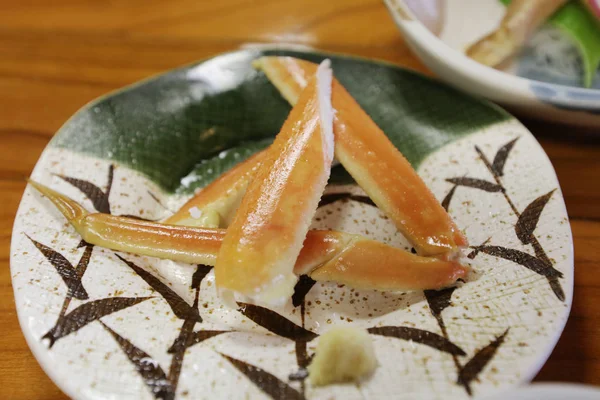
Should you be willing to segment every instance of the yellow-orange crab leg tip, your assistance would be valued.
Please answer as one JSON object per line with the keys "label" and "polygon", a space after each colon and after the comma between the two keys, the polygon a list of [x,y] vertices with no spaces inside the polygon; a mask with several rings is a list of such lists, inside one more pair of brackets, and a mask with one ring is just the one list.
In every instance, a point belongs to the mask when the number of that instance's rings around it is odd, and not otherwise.
{"label": "yellow-orange crab leg tip", "polygon": [[262,151],[238,164],[201,190],[198,194],[193,197],[173,215],[162,222],[177,225],[220,228],[226,228],[230,223],[245,193],[251,178],[265,157],[267,151]]}
{"label": "yellow-orange crab leg tip", "polygon": [[214,265],[219,248],[225,234],[225,230],[192,228],[157,223],[99,213],[89,214],[83,207],[73,200],[41,184],[30,180],[29,183],[38,191],[48,197],[86,242],[113,250],[191,263],[199,263]]}
{"label": "yellow-orange crab leg tip", "polygon": [[376,241],[365,239],[358,239],[325,264],[317,268],[310,273],[310,277],[318,281],[332,281],[360,289],[395,290],[413,290],[438,289],[451,285],[458,279],[466,276],[468,269],[456,262],[441,260],[435,257],[421,257]]}
{"label": "yellow-orange crab leg tip", "polygon": [[28,183],[38,191],[49,199],[65,217],[71,224],[76,224],[80,218],[85,217],[88,213],[82,206],[73,200],[31,179],[28,179]]}
{"label": "yellow-orange crab leg tip", "polygon": [[236,293],[251,299],[255,302],[271,306],[282,304],[291,296],[296,279],[293,269],[329,176],[333,157],[333,143],[331,99],[331,85],[332,73],[328,62],[323,62],[301,96],[267,153],[254,178],[250,183],[232,223],[228,229],[218,256],[215,271],[216,284],[220,294],[229,298]]}
{"label": "yellow-orange crab leg tip", "polygon": [[79,233],[86,242],[115,250],[194,264],[214,265],[225,233],[225,229],[197,228],[163,224],[104,214],[90,214],[82,223],[83,231]]}
{"label": "yellow-orange crab leg tip", "polygon": [[283,98],[293,106],[297,103],[300,94],[316,71],[317,65],[291,57],[286,57],[266,56],[254,60],[252,64],[254,68],[263,71],[268,78],[281,94]]}
{"label": "yellow-orange crab leg tip", "polygon": [[[332,91],[332,105],[335,111],[333,126],[335,141],[335,156],[375,203],[393,220],[397,227],[412,243],[420,255],[438,255],[455,251],[467,245],[466,239],[414,169],[381,130],[337,80],[333,78]],[[305,76],[315,72],[316,65],[310,62],[290,57],[264,57],[255,61],[254,65],[264,71],[267,76],[286,98],[293,101],[294,94],[304,88]]]}
{"label": "yellow-orange crab leg tip", "polygon": [[566,0],[513,0],[508,7],[505,15],[498,29],[478,41],[467,49],[466,53],[468,56],[481,63],[493,67],[498,66],[515,54],[522,46],[531,34],[559,8],[566,3]]}

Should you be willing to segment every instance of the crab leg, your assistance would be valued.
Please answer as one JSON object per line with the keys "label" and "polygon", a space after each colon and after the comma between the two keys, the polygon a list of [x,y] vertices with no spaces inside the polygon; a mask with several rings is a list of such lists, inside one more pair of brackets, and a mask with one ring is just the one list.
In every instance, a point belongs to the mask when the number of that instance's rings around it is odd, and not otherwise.
{"label": "crab leg", "polygon": [[[467,245],[467,241],[450,217],[409,163],[374,122],[338,81],[334,78],[332,86],[332,105],[335,111],[333,126],[335,141],[335,156],[375,203],[392,219],[397,227],[412,243],[420,255],[437,255],[456,252],[459,248]],[[255,61],[254,66],[261,69],[289,102],[294,105],[306,82],[306,78],[314,73],[316,65],[310,62],[290,57],[263,57]]]}
{"label": "crab leg", "polygon": [[492,67],[496,67],[516,53],[535,30],[566,2],[566,0],[512,0],[498,29],[481,39],[470,47],[466,53],[468,56],[481,63]]}
{"label": "crab leg", "polygon": [[273,306],[285,303],[292,294],[297,278],[293,273],[293,269],[330,174],[334,143],[332,127],[331,88],[332,72],[327,61],[323,61],[310,80],[273,143],[266,152],[265,157],[250,183],[232,222],[228,228],[215,265],[215,281],[221,297],[232,299],[234,294],[240,294],[255,302]]}
{"label": "crab leg", "polygon": [[[339,83],[333,78],[332,92],[332,105],[337,112],[333,122],[335,142],[335,155],[378,206],[391,217],[401,232],[410,240],[420,255],[453,255],[461,247],[467,246],[466,239],[408,162],[370,118]],[[176,214],[165,222],[197,226],[207,226],[202,213],[199,219],[194,220],[192,216],[205,209],[211,210],[223,192],[230,198],[230,204],[239,204],[247,186],[259,163],[264,159],[265,149],[253,158],[241,163],[204,189]],[[299,95],[318,66],[309,62],[289,57],[264,57],[255,61],[255,66],[263,70],[290,104],[296,104]],[[220,227],[227,227],[227,222],[235,212],[235,206],[219,212],[222,217]],[[232,191],[230,182],[236,182],[236,189]]]}
{"label": "crab leg", "polygon": [[[301,252],[296,261],[294,271],[296,275],[306,274],[319,281],[336,280],[358,289],[409,290],[438,289],[452,284],[459,278],[467,276],[468,269],[458,263],[431,257],[421,257],[359,236],[333,231],[315,231],[308,232]],[[195,264],[214,265],[226,231],[222,229],[215,229],[169,225],[98,213],[90,214],[76,202],[39,183],[30,180],[31,185],[50,200],[54,204],[86,242],[113,250]]]}
{"label": "crab leg", "polygon": [[208,185],[192,198],[178,211],[163,222],[169,224],[203,227],[226,228],[231,222],[252,177],[266,156],[266,151],[261,151],[235,166]]}

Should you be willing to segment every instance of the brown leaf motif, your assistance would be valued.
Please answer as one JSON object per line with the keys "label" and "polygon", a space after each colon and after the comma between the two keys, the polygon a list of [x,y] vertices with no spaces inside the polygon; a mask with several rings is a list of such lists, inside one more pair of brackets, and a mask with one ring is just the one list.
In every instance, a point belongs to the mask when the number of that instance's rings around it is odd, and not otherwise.
{"label": "brown leaf motif", "polygon": [[111,213],[110,208],[109,197],[113,179],[114,171],[114,167],[112,163],[109,167],[107,189],[105,193],[99,187],[88,181],[62,175],[56,175],[78,189],[92,202],[93,206],[98,212],[110,214]]}
{"label": "brown leaf motif", "polygon": [[333,193],[325,194],[322,196],[318,205],[318,208],[320,208],[338,201],[345,199],[347,199],[351,197],[351,193],[346,192],[342,192],[340,193]]}
{"label": "brown leaf motif", "polygon": [[76,267],[75,268],[77,275],[78,279],[81,280],[86,271],[89,264],[94,246],[86,243],[84,252],[81,257]]}
{"label": "brown leaf motif", "polygon": [[473,247],[476,251],[468,256],[473,259],[479,252],[496,257],[502,258],[516,263],[529,269],[532,271],[544,276],[552,278],[562,278],[563,274],[552,266],[536,257],[522,251],[498,246],[482,246]]}
{"label": "brown leaf motif", "polygon": [[529,204],[519,217],[515,229],[516,235],[523,244],[531,244],[534,238],[533,235],[542,212],[555,190],[555,189],[539,197]]}
{"label": "brown leaf motif", "polygon": [[311,289],[317,282],[311,278],[307,275],[301,275],[299,279],[294,288],[294,292],[292,296],[292,303],[294,307],[297,307],[304,301],[305,297]]}
{"label": "brown leaf motif", "polygon": [[354,195],[348,192],[341,192],[339,193],[331,193],[323,195],[319,203],[318,208],[331,204],[338,201],[347,199],[365,204],[376,207],[375,203],[367,196],[358,195]]}
{"label": "brown leaf motif", "polygon": [[242,314],[264,328],[275,334],[289,339],[295,341],[300,341],[309,342],[318,336],[318,335],[299,326],[274,311],[259,306],[243,303],[237,303],[241,307],[239,310]]}
{"label": "brown leaf motif", "polygon": [[226,355],[221,353],[219,353],[231,363],[236,369],[242,373],[256,385],[261,390],[270,397],[275,400],[304,400],[305,398],[302,394],[272,374],[260,368],[245,362]]}
{"label": "brown leaf motif", "polygon": [[436,290],[425,290],[424,293],[426,297],[429,307],[433,315],[436,317],[440,316],[443,310],[448,307],[451,303],[451,297],[454,292],[457,288],[455,287],[444,288],[446,289]]}
{"label": "brown leaf motif", "polygon": [[[201,331],[192,332],[192,338],[190,342],[188,347],[198,344],[213,337],[217,336],[222,334],[231,332],[232,331],[210,330],[199,330]],[[184,338],[178,337],[167,351],[170,354],[176,353],[181,347],[184,343]]]}
{"label": "brown leaf motif", "polygon": [[492,165],[492,169],[493,173],[497,176],[503,176],[504,172],[504,167],[507,159],[518,138],[515,138],[500,148],[497,152],[494,158]]}
{"label": "brown leaf motif", "polygon": [[503,190],[502,186],[485,180],[475,178],[463,177],[459,177],[455,178],[449,178],[445,180],[455,185],[473,188],[481,190],[488,192],[502,192]]}
{"label": "brown leaf motif", "polygon": [[120,335],[101,321],[99,321],[102,325],[114,338],[131,363],[134,365],[136,370],[140,375],[156,399],[170,400],[174,398],[174,392],[171,383],[157,361],[148,354],[134,345],[128,340]]}
{"label": "brown leaf motif", "polygon": [[88,302],[79,306],[59,320],[55,326],[42,337],[42,339],[49,339],[50,343],[48,347],[52,347],[57,340],[79,330],[90,323],[100,318],[143,302],[152,297],[112,297]]}
{"label": "brown leaf motif", "polygon": [[69,290],[69,295],[80,300],[86,300],[89,298],[88,294],[82,284],[81,279],[84,270],[79,274],[78,272],[68,260],[62,255],[49,247],[38,242],[26,235],[36,247],[44,256],[56,270]]}
{"label": "brown leaf motif", "polygon": [[441,204],[444,209],[444,210],[448,211],[450,203],[455,193],[456,189],[458,186],[459,185],[454,185],[452,188],[444,198]]}
{"label": "brown leaf motif", "polygon": [[202,319],[197,308],[191,306],[181,298],[181,297],[165,284],[153,275],[131,262],[116,254],[117,259],[118,258],[132,269],[157,292],[165,299],[176,316],[181,319],[193,319],[198,322],[202,322]]}
{"label": "brown leaf motif", "polygon": [[192,277],[192,281],[191,286],[192,289],[199,289],[202,281],[206,276],[212,269],[214,267],[208,265],[198,264],[195,272]]}
{"label": "brown leaf motif", "polygon": [[473,380],[479,375],[494,356],[504,340],[510,329],[507,329],[504,333],[486,346],[478,351],[462,368],[459,373],[458,383],[468,387]]}
{"label": "brown leaf motif", "polygon": [[432,332],[415,328],[396,326],[384,326],[382,327],[373,327],[368,329],[369,333],[382,336],[395,338],[422,344],[433,348],[442,352],[462,356],[467,354],[459,347],[444,337]]}

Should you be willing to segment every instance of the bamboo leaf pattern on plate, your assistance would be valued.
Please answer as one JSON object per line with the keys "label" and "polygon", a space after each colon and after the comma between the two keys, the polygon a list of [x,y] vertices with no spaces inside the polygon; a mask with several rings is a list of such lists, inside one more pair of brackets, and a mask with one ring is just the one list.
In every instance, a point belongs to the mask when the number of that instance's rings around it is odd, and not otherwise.
{"label": "bamboo leaf pattern on plate", "polygon": [[102,191],[99,187],[88,181],[62,175],[56,175],[78,189],[92,202],[93,206],[98,212],[110,214],[111,212],[110,208],[109,197],[114,175],[114,165],[109,165],[107,191],[106,192]]}
{"label": "bamboo leaf pattern on plate", "polygon": [[[218,330],[200,330],[192,333],[192,339],[187,347],[190,347],[196,344],[198,344],[213,337],[226,333],[230,333],[232,331]],[[167,351],[170,354],[176,353],[181,347],[181,346],[185,344],[183,338],[178,337],[175,341]]]}
{"label": "bamboo leaf pattern on plate", "polygon": [[519,212],[503,185],[501,179],[504,174],[504,168],[507,158],[517,141],[518,137],[503,145],[497,152],[492,164],[478,145],[474,146],[476,152],[485,166],[495,179],[495,183],[469,178],[451,178],[446,181],[456,184],[446,196],[443,203],[447,210],[457,185],[465,183],[465,179],[469,179],[467,186],[474,184],[485,187],[492,192],[500,191],[518,220],[514,227],[519,240],[524,244],[531,244],[535,252],[535,257],[521,251],[497,246],[474,246],[468,257],[472,259],[482,252],[516,262],[546,277],[550,287],[557,299],[564,302],[566,298],[559,279],[562,278],[562,273],[556,270],[553,266],[545,251],[533,233],[538,223],[541,212],[549,200],[554,190],[540,197],[532,202],[523,213]]}
{"label": "bamboo leaf pattern on plate", "polygon": [[338,201],[350,198],[351,197],[351,193],[345,192],[342,192],[338,193],[334,193],[324,194],[321,198],[318,205],[318,208],[320,208]]}
{"label": "bamboo leaf pattern on plate", "polygon": [[430,309],[434,317],[438,318],[441,314],[444,309],[451,305],[451,299],[452,295],[457,288],[458,287],[450,287],[445,289],[437,290],[425,290],[424,293],[428,303]]}
{"label": "bamboo leaf pattern on plate", "polygon": [[493,173],[497,176],[503,176],[504,172],[504,168],[507,158],[515,144],[519,137],[517,137],[506,144],[499,149],[496,154],[493,161],[492,166]]}
{"label": "bamboo leaf pattern on plate", "polygon": [[84,270],[80,273],[78,273],[71,263],[61,254],[53,249],[38,242],[26,235],[35,246],[54,267],[68,288],[69,293],[68,295],[80,300],[87,300],[89,297],[87,292],[82,284],[81,279]]}
{"label": "bamboo leaf pattern on plate", "polygon": [[488,192],[502,192],[503,190],[502,186],[485,180],[475,178],[463,177],[459,177],[455,178],[449,178],[445,180],[455,185],[473,188],[482,190]]}
{"label": "bamboo leaf pattern on plate", "polygon": [[459,374],[457,383],[467,386],[479,375],[494,356],[504,341],[509,331],[508,329],[493,341],[478,351],[476,353],[462,368]]}
{"label": "bamboo leaf pattern on plate", "polygon": [[135,264],[125,259],[117,254],[114,255],[118,258],[132,269],[157,292],[162,296],[169,305],[176,316],[181,319],[193,319],[197,322],[202,322],[202,319],[197,308],[191,306],[169,287],[153,275]]}
{"label": "bamboo leaf pattern on plate", "polygon": [[292,296],[292,303],[295,308],[302,304],[305,298],[308,293],[317,282],[311,278],[307,275],[301,275],[299,279],[294,288],[294,292]]}
{"label": "bamboo leaf pattern on plate", "polygon": [[261,390],[275,400],[304,400],[305,398],[302,394],[272,374],[260,368],[245,362],[226,355],[221,353],[218,353],[228,360],[236,369],[242,373],[256,385]]}
{"label": "bamboo leaf pattern on plate", "polygon": [[320,208],[333,203],[343,200],[350,200],[376,207],[375,203],[367,196],[359,195],[355,195],[349,192],[341,192],[337,193],[333,193],[325,194],[321,197],[321,199],[317,207]]}
{"label": "bamboo leaf pattern on plate", "polygon": [[242,314],[267,330],[275,334],[294,341],[298,341],[309,342],[318,336],[317,334],[307,330],[297,325],[291,321],[277,313],[271,310],[255,305],[243,303],[237,303],[241,307],[239,310]]}
{"label": "bamboo leaf pattern on plate", "polygon": [[375,203],[367,196],[359,195],[353,195],[349,198],[353,201],[354,201],[368,205],[375,207],[377,207]]}
{"label": "bamboo leaf pattern on plate", "polygon": [[156,399],[169,400],[174,399],[174,391],[172,385],[159,363],[148,354],[120,335],[100,320],[99,323],[111,334],[127,357],[134,366],[136,370],[140,375],[151,392]]}
{"label": "bamboo leaf pattern on plate", "polygon": [[547,263],[534,256],[519,250],[507,248],[500,246],[491,246],[485,245],[483,246],[479,246],[473,247],[476,251],[469,254],[469,258],[474,258],[478,252],[484,253],[492,256],[502,258],[514,262],[531,270],[543,276],[553,278],[562,278],[563,274]]}
{"label": "bamboo leaf pattern on plate", "polygon": [[455,355],[464,356],[466,354],[461,348],[442,336],[435,333],[420,329],[408,327],[396,326],[384,326],[380,327],[373,327],[368,329],[369,333],[382,336],[395,338],[418,343],[428,346],[440,351]]}
{"label": "bamboo leaf pattern on plate", "polygon": [[92,253],[94,246],[86,243],[84,252],[81,257],[76,267],[75,268],[77,276],[80,281],[85,273],[90,262]]}
{"label": "bamboo leaf pattern on plate", "polygon": [[143,302],[152,297],[111,297],[88,302],[79,306],[59,320],[55,326],[42,337],[42,339],[48,339],[50,343],[49,347],[52,347],[57,340],[77,331],[92,322],[100,318],[111,314]]}
{"label": "bamboo leaf pattern on plate", "polygon": [[206,276],[212,269],[214,267],[201,264],[198,264],[195,272],[192,277],[192,281],[191,286],[192,289],[199,289],[201,284],[201,283]]}
{"label": "bamboo leaf pattern on plate", "polygon": [[516,235],[523,244],[532,244],[534,237],[533,235],[542,212],[555,190],[553,190],[539,197],[529,204],[519,217],[515,229]]}
{"label": "bamboo leaf pattern on plate", "polygon": [[[101,100],[60,134],[53,144],[123,163],[146,175],[165,190],[188,195],[261,147],[258,142],[269,143],[290,109],[262,73],[253,72],[236,88],[218,88],[214,96],[197,96],[183,107],[163,112],[157,107],[164,104],[164,93],[186,96],[189,88],[185,81],[178,87],[178,77],[158,78],[154,87],[142,84],[147,92],[129,89],[119,95]],[[341,83],[356,81],[351,90],[358,94],[375,87],[368,96],[361,96],[361,105],[385,131],[415,167],[440,146],[471,133],[469,126],[482,126],[473,122],[473,104],[461,108],[464,112],[456,112],[454,105],[461,97],[457,91],[443,89],[445,101],[434,108],[445,118],[422,118],[422,106],[415,107],[415,95],[406,86],[423,79],[385,67],[374,69],[359,65],[366,62],[333,56]],[[179,332],[171,337],[174,341],[164,346],[172,356],[168,370],[131,341],[148,350],[152,348],[134,336],[126,338],[104,324],[100,317],[96,319],[116,341],[156,398],[174,399],[180,375],[187,380],[184,370],[203,360],[192,360],[187,348],[232,331],[222,330],[204,330],[196,325],[202,320],[198,306],[203,281],[210,272],[211,266],[198,265],[189,285],[196,295],[192,306],[158,277],[122,257],[117,256],[167,302],[177,318],[181,319]],[[319,336],[305,327],[304,316],[311,313],[306,297],[316,283],[304,275],[296,285],[292,299],[295,314],[302,316],[302,323],[296,323],[273,311],[242,303],[240,313],[274,334],[294,341],[297,372],[293,360],[278,371],[266,363],[258,367],[250,364],[258,356],[248,354],[247,362],[222,354],[231,364],[265,393],[275,399],[304,399],[306,368],[312,358],[307,343]],[[449,192],[441,202],[447,211],[458,187],[462,190],[477,189],[476,196],[488,196],[482,192],[503,194],[519,219],[515,228],[522,243],[532,245],[536,256],[486,243],[473,248],[472,257],[484,253],[519,263],[539,274],[546,276],[552,287],[562,274],[554,269],[540,245],[534,242],[534,233],[544,205],[539,197],[521,215],[512,203],[501,179],[510,154],[517,143],[517,137],[498,149],[491,164],[477,147],[494,180],[477,179],[464,176],[447,179]],[[425,294],[431,313],[441,329],[440,334],[412,327],[388,326],[370,328],[369,333],[393,339],[378,339],[379,344],[393,344],[395,339],[411,341],[436,349],[436,361],[451,373],[450,355],[455,363],[458,383],[471,395],[470,386],[492,360],[508,331],[488,345],[487,339],[474,347],[485,346],[463,366],[470,357],[450,339],[461,340],[460,335],[449,337],[442,317],[452,315],[452,297],[457,287],[436,291],[426,289]],[[97,211],[111,213],[109,198],[115,169],[110,165],[107,189],[103,191],[102,178],[97,184],[67,176],[60,178],[84,193]],[[69,303],[66,298],[54,332],[59,338],[69,334],[67,325],[82,325],[72,332],[90,323],[80,308],[93,306],[93,301],[78,307],[65,316]],[[344,192],[324,195],[318,207],[338,202],[356,201],[369,206],[376,206],[369,197]],[[77,267],[70,266],[80,280],[89,263],[93,247],[82,241],[80,247],[86,247]],[[273,370],[301,382],[288,384],[262,368]],[[417,96],[430,111],[432,98],[436,104],[440,96]],[[224,108],[243,111],[243,115],[233,118],[221,112]],[[239,65],[225,59],[231,55],[220,56],[219,68]],[[149,127],[142,146],[134,144],[139,132]],[[474,120],[494,122],[506,120],[500,114]],[[391,113],[376,97],[379,93],[394,106]],[[211,77],[203,77],[200,83],[193,81],[199,91],[206,82],[214,83]],[[539,211],[526,215],[537,200]],[[229,338],[220,337],[212,342],[227,343]],[[151,197],[166,210],[159,198],[149,192]],[[332,184],[335,171],[345,172],[341,166],[332,170]],[[231,335],[243,340],[245,332]],[[376,84],[355,77],[370,77]],[[249,62],[244,62],[242,70],[248,72]],[[114,117],[116,122],[109,126],[104,125]],[[499,114],[498,110],[490,108],[489,114]],[[91,120],[95,128],[85,130]],[[131,104],[135,104],[136,113],[131,114]],[[173,318],[168,313],[157,318]],[[144,385],[137,385],[146,396]],[[294,350],[286,346],[291,358]],[[69,135],[78,140],[64,140]],[[102,335],[104,340],[113,341],[106,335]],[[324,55],[311,55],[318,60]],[[89,139],[99,137],[100,143]],[[163,132],[178,132],[174,136]],[[110,323],[118,332],[120,327]]]}
{"label": "bamboo leaf pattern on plate", "polygon": [[459,185],[454,185],[452,188],[444,198],[442,202],[441,203],[442,207],[447,211],[449,210],[449,206],[452,199],[458,186]]}

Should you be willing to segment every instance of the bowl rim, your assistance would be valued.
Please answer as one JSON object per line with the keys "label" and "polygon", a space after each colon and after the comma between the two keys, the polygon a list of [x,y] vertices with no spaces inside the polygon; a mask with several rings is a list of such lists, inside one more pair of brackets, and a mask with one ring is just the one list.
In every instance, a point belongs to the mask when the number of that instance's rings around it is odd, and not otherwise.
{"label": "bowl rim", "polygon": [[[394,20],[403,33],[429,52],[442,56],[447,62],[448,67],[457,70],[468,71],[470,75],[475,76],[474,80],[485,81],[488,86],[498,89],[510,85],[513,96],[521,96],[536,100],[544,100],[547,96],[537,96],[528,88],[532,85],[555,92],[563,92],[567,91],[572,94],[581,95],[580,100],[575,102],[571,101],[566,102],[556,99],[552,99],[556,104],[573,107],[581,106],[582,111],[588,108],[600,109],[600,89],[578,87],[535,80],[514,75],[482,64],[473,60],[464,54],[448,45],[426,27],[420,19],[416,17],[412,11],[403,0],[383,0]],[[597,96],[597,99],[581,100],[590,95]]]}

